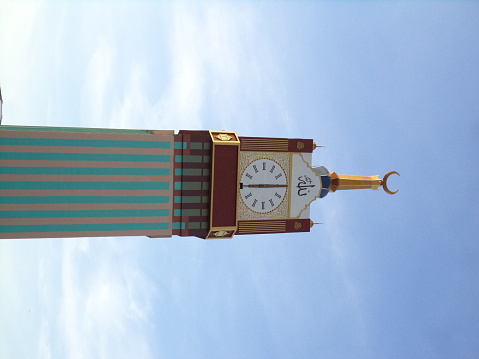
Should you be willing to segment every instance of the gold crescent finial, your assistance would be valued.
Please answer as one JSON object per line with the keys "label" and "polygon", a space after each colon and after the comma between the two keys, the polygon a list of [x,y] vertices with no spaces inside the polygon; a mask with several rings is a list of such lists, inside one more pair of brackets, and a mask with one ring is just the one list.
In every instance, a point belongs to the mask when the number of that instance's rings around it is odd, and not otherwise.
{"label": "gold crescent finial", "polygon": [[388,189],[387,185],[387,181],[390,175],[395,174],[396,174],[399,176],[401,175],[397,172],[395,171],[391,171],[385,174],[383,180],[382,178],[381,184],[385,192],[392,195],[398,192],[398,190],[397,190],[393,192]]}

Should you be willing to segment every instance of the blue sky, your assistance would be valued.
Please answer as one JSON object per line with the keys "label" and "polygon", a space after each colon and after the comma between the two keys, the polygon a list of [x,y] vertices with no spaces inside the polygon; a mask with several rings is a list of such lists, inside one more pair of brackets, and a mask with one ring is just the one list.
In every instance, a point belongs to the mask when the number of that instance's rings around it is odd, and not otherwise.
{"label": "blue sky", "polygon": [[225,2],[16,2],[0,3],[0,82],[3,98],[3,124],[164,129],[223,129],[236,131],[239,135],[312,138],[324,147],[313,154],[314,163],[343,174],[380,175],[395,169],[402,176],[390,178],[390,188],[400,190],[394,197],[377,190],[334,193],[312,204],[312,218],[324,224],[303,235],[238,236],[228,242],[174,237],[170,239],[126,238],[11,240],[0,241],[0,358],[477,358],[479,351],[478,213],[479,201],[477,190],[479,140],[479,3],[472,1]]}

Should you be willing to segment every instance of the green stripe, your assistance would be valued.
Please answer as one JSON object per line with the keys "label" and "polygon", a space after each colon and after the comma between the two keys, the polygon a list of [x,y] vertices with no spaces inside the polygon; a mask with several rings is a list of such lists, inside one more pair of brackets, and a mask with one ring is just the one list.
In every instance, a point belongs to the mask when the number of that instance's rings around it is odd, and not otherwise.
{"label": "green stripe", "polygon": [[[179,196],[174,196],[174,202],[177,203],[201,203],[202,201],[202,196]],[[202,203],[206,203],[208,199],[204,199],[206,200]],[[203,196],[203,197],[207,197],[205,196]]]}
{"label": "green stripe", "polygon": [[185,229],[185,223],[183,222],[176,222],[172,223],[172,229]]}
{"label": "green stripe", "polygon": [[60,175],[145,175],[152,176],[169,175],[171,171],[167,168],[105,168],[83,167],[0,167],[0,174],[17,174]]}
{"label": "green stripe", "polygon": [[[175,155],[175,162],[181,162],[194,163],[209,162],[209,156],[193,155]],[[203,157],[205,158],[203,161]]]}
{"label": "green stripe", "polygon": [[91,154],[69,153],[46,153],[0,152],[0,160],[45,160],[68,161],[110,161],[121,162],[125,161],[132,162],[170,162],[170,155],[148,155],[104,154]]}
{"label": "green stripe", "polygon": [[24,181],[0,181],[0,189],[17,190],[49,190],[53,189],[60,190],[136,190],[169,190],[169,182],[81,182],[77,181],[73,182],[58,182]]}
{"label": "green stripe", "polygon": [[175,217],[188,216],[201,216],[201,210],[199,209],[174,209],[174,215]]}
{"label": "green stripe", "polygon": [[174,149],[187,149],[187,142],[174,142]]}
{"label": "green stripe", "polygon": [[36,225],[6,225],[0,226],[0,233],[18,233],[41,232],[75,232],[86,231],[90,232],[99,231],[117,231],[140,230],[162,230],[170,228],[168,223],[117,223],[115,224],[58,224]]}
{"label": "green stripe", "polygon": [[148,130],[141,130],[119,129],[114,129],[92,128],[85,128],[63,127],[46,127],[24,126],[11,126],[3,125],[0,127],[0,131],[27,131],[50,132],[69,132],[92,133],[133,134],[142,134],[147,135],[152,133]]}
{"label": "green stripe", "polygon": [[189,229],[207,229],[209,224],[206,222],[189,222],[188,225]]}
{"label": "green stripe", "polygon": [[72,139],[54,139],[32,138],[0,138],[0,145],[37,146],[63,146],[86,147],[107,147],[130,148],[145,148],[168,149],[170,148],[170,142],[150,141],[131,141],[109,140],[94,140]]}
{"label": "green stripe", "polygon": [[159,217],[168,216],[168,209],[156,210],[68,210],[24,211],[0,211],[0,217],[5,219],[10,218],[87,218],[110,217]]}
{"label": "green stripe", "polygon": [[4,196],[0,198],[0,204],[53,204],[76,203],[76,204],[83,203],[156,203],[160,204],[169,202],[169,196],[12,196],[10,197]]}
{"label": "green stripe", "polygon": [[190,149],[203,149],[203,143],[199,142],[191,142],[190,145]]}

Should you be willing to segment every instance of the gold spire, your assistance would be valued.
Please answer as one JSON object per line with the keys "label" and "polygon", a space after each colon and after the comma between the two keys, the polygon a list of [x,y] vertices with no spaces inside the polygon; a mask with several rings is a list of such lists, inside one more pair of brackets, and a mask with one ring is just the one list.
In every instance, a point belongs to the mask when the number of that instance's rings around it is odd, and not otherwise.
{"label": "gold spire", "polygon": [[319,223],[313,222],[310,218],[310,227],[311,229],[314,225],[321,224],[323,223]]}
{"label": "gold spire", "polygon": [[382,186],[386,193],[390,194],[394,194],[399,191],[392,192],[388,189],[387,184],[387,180],[391,174],[400,174],[394,171],[389,171],[391,172],[386,173],[383,179],[381,179],[377,176],[356,176],[337,174],[334,172],[330,172],[331,180],[330,192],[334,192],[337,190],[363,189],[372,189],[376,190]]}
{"label": "gold spire", "polygon": [[318,145],[313,141],[313,150],[317,149],[315,148],[321,148],[326,146],[322,146]]}

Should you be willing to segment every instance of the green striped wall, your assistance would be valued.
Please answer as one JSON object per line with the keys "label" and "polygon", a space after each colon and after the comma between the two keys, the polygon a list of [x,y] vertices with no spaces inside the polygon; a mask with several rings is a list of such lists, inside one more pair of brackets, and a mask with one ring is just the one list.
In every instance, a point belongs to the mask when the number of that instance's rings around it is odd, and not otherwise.
{"label": "green striped wall", "polygon": [[173,178],[173,165],[174,137],[172,132],[163,131],[159,134],[145,130],[120,130],[0,126],[0,238],[81,237],[136,235],[170,236],[172,232]]}

